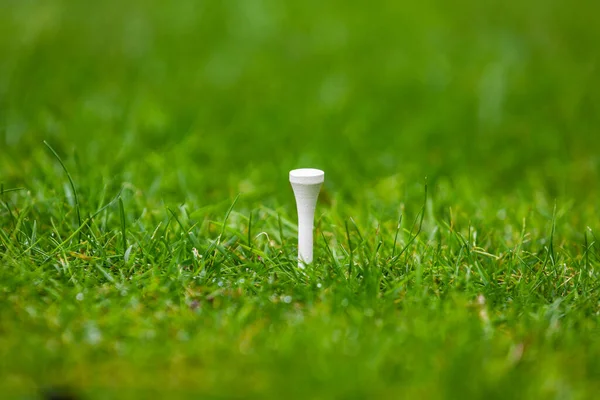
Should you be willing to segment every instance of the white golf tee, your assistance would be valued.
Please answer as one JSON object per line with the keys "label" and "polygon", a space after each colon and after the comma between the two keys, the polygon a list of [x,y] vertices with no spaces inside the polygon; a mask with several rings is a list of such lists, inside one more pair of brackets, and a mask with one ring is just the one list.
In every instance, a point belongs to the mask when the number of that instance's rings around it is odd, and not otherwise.
{"label": "white golf tee", "polygon": [[298,218],[298,266],[303,269],[306,264],[310,264],[313,260],[313,241],[314,215],[317,201],[321,186],[324,181],[324,172],[317,169],[298,169],[290,171],[289,177],[290,181],[295,197],[297,206]]}

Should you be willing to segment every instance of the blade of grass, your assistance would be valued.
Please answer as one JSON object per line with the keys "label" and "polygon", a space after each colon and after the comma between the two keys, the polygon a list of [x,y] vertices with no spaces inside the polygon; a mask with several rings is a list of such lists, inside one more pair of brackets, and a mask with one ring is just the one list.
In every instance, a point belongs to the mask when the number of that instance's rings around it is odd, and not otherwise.
{"label": "blade of grass", "polygon": [[74,182],[70,173],[61,158],[48,142],[44,140],[43,142],[46,146],[52,153],[58,161],[66,174],[70,184],[73,194],[75,202],[75,206],[77,218],[79,235],[78,236],[78,241],[81,242],[82,234],[82,223],[80,211],[80,206],[77,191]]}

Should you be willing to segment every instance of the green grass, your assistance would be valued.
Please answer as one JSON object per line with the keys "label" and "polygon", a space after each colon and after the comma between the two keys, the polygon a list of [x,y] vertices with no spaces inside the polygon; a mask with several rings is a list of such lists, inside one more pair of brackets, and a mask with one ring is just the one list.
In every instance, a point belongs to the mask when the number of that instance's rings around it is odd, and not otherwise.
{"label": "green grass", "polygon": [[[600,389],[600,220],[600,55],[597,1],[427,1],[414,3],[334,1],[107,1],[101,2],[0,0],[0,390],[3,398],[36,398],[42,389],[67,387],[87,398],[505,398],[593,399]],[[327,178],[317,207],[314,264],[303,272],[296,267],[296,215],[287,171],[306,166],[325,169]]]}

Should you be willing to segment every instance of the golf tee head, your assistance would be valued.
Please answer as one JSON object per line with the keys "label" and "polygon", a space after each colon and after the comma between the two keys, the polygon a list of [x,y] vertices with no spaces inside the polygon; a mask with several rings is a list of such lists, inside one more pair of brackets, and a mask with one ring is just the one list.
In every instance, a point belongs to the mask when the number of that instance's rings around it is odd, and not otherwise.
{"label": "golf tee head", "polygon": [[296,201],[298,216],[298,264],[301,269],[307,264],[311,263],[313,259],[313,241],[314,215],[317,201],[320,189],[324,181],[324,172],[320,170],[307,168],[305,169],[298,169],[290,171],[289,177]]}

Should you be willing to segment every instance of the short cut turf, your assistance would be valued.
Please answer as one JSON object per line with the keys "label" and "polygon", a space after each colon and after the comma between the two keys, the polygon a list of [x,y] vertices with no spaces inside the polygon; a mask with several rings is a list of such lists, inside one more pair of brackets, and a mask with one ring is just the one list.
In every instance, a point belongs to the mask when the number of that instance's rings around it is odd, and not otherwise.
{"label": "short cut turf", "polygon": [[[600,2],[433,0],[408,3],[389,1],[138,1],[0,0],[0,398],[28,398],[56,393],[87,398],[250,398],[587,399],[600,393],[600,249],[596,237],[600,229],[600,70]],[[314,264],[302,271],[297,268],[295,205],[288,179],[289,170],[302,167],[322,168],[327,176],[316,210]]]}

